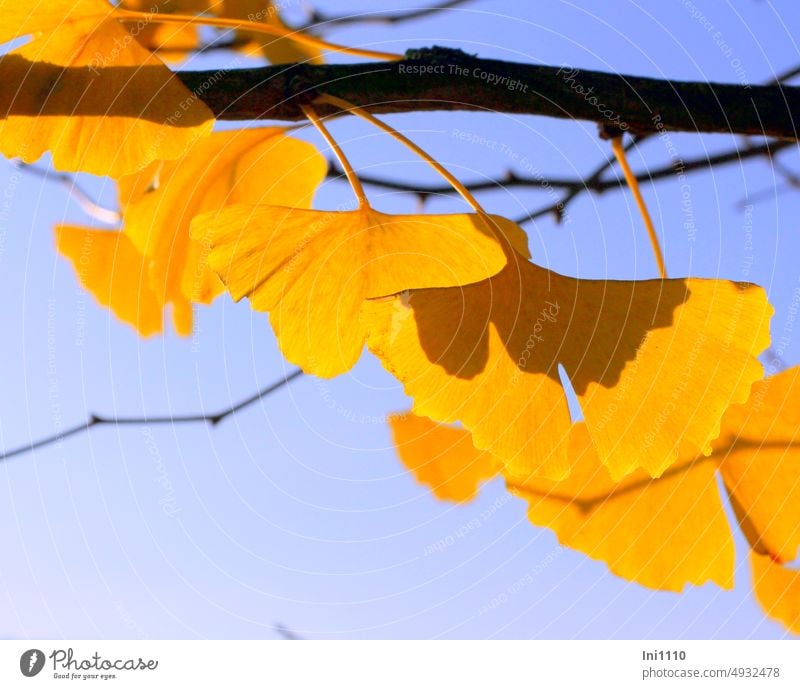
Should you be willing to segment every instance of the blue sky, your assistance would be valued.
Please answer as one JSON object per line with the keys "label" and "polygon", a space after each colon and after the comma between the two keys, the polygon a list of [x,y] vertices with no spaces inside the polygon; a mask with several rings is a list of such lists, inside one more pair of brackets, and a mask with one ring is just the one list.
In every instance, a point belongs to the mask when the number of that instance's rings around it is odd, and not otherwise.
{"label": "blue sky", "polygon": [[[437,502],[403,471],[391,446],[384,415],[409,405],[399,386],[367,354],[350,374],[327,382],[305,378],[212,429],[205,426],[101,428],[0,465],[0,635],[8,637],[272,638],[277,622],[311,638],[609,638],[778,638],[786,632],[762,616],[750,593],[744,544],[739,540],[737,588],[727,593],[707,585],[678,595],[654,592],[611,576],[604,565],[559,547],[552,534],[529,525],[522,501],[507,498],[499,481],[488,485],[473,505],[453,506]],[[279,354],[265,317],[225,298],[197,311],[198,331],[188,341],[169,335],[143,341],[80,290],[69,264],[54,252],[52,225],[88,221],[64,187],[17,170],[0,161],[0,281],[5,297],[0,303],[5,335],[0,342],[0,447],[12,447],[80,421],[90,412],[124,415],[213,411],[246,396],[289,369]],[[458,47],[481,56],[668,78],[758,83],[800,62],[797,43],[800,11],[794,3],[744,2],[589,3],[591,12],[567,3],[476,0],[462,9],[391,27],[350,27],[329,32],[332,40],[393,51],[436,44]],[[773,332],[787,364],[800,362],[800,344],[792,332],[792,303],[800,283],[797,193],[768,194],[781,181],[762,160],[689,176],[688,189],[695,230],[686,232],[681,183],[671,179],[642,189],[663,239],[669,273],[754,281],[767,288],[774,306]],[[592,124],[499,114],[425,113],[391,117],[393,123],[466,181],[496,177],[513,167],[519,172],[583,176],[611,153]],[[526,225],[535,262],[580,277],[646,278],[656,276],[655,264],[630,194],[613,190],[601,196],[584,195],[568,207],[568,223],[557,225],[550,217]],[[361,122],[341,121],[332,127],[355,165],[370,174],[435,182],[437,177],[403,149]],[[514,217],[550,201],[547,190],[502,189],[480,196],[488,210]],[[724,150],[739,142],[734,136],[674,134],[670,140],[682,158]],[[670,155],[664,140],[655,137],[630,157],[635,170],[663,165]],[[375,207],[395,212],[416,210],[415,198],[369,188]],[[352,198],[346,185],[332,181],[320,190],[316,206],[330,209]],[[113,204],[114,187],[107,181],[82,177],[81,182],[98,198]],[[318,3],[332,13],[374,8],[374,2]],[[457,199],[436,198],[426,206],[432,213],[463,210]],[[495,147],[466,142],[463,133],[501,143]],[[417,5],[398,1],[380,7],[402,9]],[[289,6],[289,17],[302,14],[299,4]],[[430,554],[441,539],[450,545]],[[796,152],[782,158],[795,166]]]}

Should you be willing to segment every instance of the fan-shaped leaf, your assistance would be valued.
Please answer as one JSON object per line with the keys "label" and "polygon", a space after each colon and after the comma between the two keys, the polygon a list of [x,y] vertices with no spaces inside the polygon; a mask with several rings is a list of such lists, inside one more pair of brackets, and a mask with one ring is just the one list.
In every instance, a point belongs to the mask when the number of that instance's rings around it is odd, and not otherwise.
{"label": "fan-shaped leaf", "polygon": [[0,2],[0,11],[5,23],[0,37],[10,38],[35,32],[34,40],[0,58],[0,149],[5,155],[33,163],[46,151],[51,150],[54,164],[58,169],[116,176],[139,170],[154,160],[178,158],[196,138],[210,134],[214,117],[206,105],[191,93],[158,58],[142,47],[114,17],[113,8],[102,0],[82,0],[76,3],[43,3],[33,4]]}
{"label": "fan-shaped leaf", "polygon": [[751,552],[750,558],[754,593],[757,600],[767,616],[781,622],[786,628],[795,633],[800,634],[800,571],[787,567],[776,562],[769,556]]}
{"label": "fan-shaped leaf", "polygon": [[359,315],[365,299],[394,295],[411,287],[463,285],[485,279],[501,270],[507,261],[500,240],[506,237],[522,248],[526,241],[522,230],[506,219],[482,215],[386,215],[368,207],[348,212],[315,211],[273,206],[229,206],[220,212],[201,215],[193,223],[195,235],[210,245],[209,264],[220,277],[235,300],[247,296],[254,310],[267,311],[285,357],[307,371],[327,378],[350,370],[360,356],[367,330]]}
{"label": "fan-shaped leaf", "polygon": [[406,467],[420,483],[430,488],[438,499],[459,502],[469,501],[475,497],[482,482],[497,475],[502,467],[489,453],[476,450],[468,433],[462,429],[439,424],[410,413],[391,415],[388,420],[397,452]]}
{"label": "fan-shaped leaf", "polygon": [[152,288],[163,304],[172,303],[175,316],[189,314],[176,324],[179,334],[191,333],[191,303],[210,303],[223,289],[219,280],[207,267],[204,248],[190,238],[189,225],[196,215],[235,203],[286,203],[298,207],[309,207],[315,191],[326,175],[327,163],[312,144],[286,136],[286,130],[278,128],[252,128],[217,132],[194,144],[187,154],[178,160],[152,164],[140,173],[124,177],[119,182],[119,194],[125,231],[139,251],[149,259],[149,272]]}
{"label": "fan-shaped leaf", "polygon": [[761,288],[716,280],[597,281],[565,277],[509,254],[509,263],[503,271],[491,279],[459,289],[413,290],[407,298],[369,304],[363,320],[370,333],[369,346],[414,400],[414,412],[447,423],[459,420],[472,431],[475,444],[500,458],[510,472],[527,478],[531,473],[553,479],[565,478],[571,468],[565,441],[572,422],[557,368],[562,364],[580,399],[588,430],[604,464],[616,479],[640,467],[657,477],[679,457],[710,451],[710,442],[718,435],[720,418],[729,404],[746,400],[751,385],[763,372],[755,356],[768,346],[771,309]]}
{"label": "fan-shaped leaf", "polygon": [[56,242],[58,251],[70,260],[81,283],[97,300],[101,305],[109,307],[119,319],[133,326],[141,335],[146,336],[161,331],[163,307],[150,286],[146,262],[126,235],[119,232],[69,226],[56,226]]}

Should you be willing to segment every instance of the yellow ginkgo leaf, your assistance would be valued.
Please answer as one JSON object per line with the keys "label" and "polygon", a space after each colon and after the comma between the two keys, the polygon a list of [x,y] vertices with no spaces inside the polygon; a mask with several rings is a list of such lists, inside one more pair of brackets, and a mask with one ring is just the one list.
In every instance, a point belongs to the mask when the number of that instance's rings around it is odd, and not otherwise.
{"label": "yellow ginkgo leaf", "polygon": [[598,457],[583,423],[578,423],[570,430],[570,455],[574,463],[572,474],[560,483],[533,477],[526,480],[509,479],[508,486],[512,492],[528,501],[530,522],[552,529],[561,543],[607,563],[611,571],[624,578],[655,589],[679,591],[687,584],[699,585],[709,581],[730,589],[733,584],[734,550],[732,537],[714,478],[716,466],[710,458],[678,462],[655,480],[642,470],[637,470],[618,483],[613,481]]}
{"label": "yellow ginkgo leaf", "polygon": [[738,519],[753,549],[780,562],[793,562],[800,550],[800,367],[795,367],[755,384],[748,404],[733,406],[724,417],[723,434],[715,444],[715,456],[719,461],[722,476]]}
{"label": "yellow ginkgo leaf", "polygon": [[800,634],[800,570],[790,568],[776,562],[769,556],[751,552],[750,557],[754,595],[767,616],[781,622],[786,628],[795,633]]}
{"label": "yellow ginkgo leaf", "polygon": [[184,335],[191,333],[191,303],[210,303],[223,289],[219,279],[207,267],[203,248],[190,237],[190,222],[196,215],[235,203],[284,203],[300,208],[309,206],[315,191],[326,175],[327,162],[313,145],[287,136],[284,128],[250,128],[217,132],[196,142],[184,156],[175,161],[157,162],[136,174],[119,179],[119,195],[125,232],[139,251],[149,259],[149,274],[152,288],[162,304],[172,303],[178,333]]}
{"label": "yellow ginkgo leaf", "polygon": [[396,294],[409,288],[470,284],[500,272],[506,262],[503,243],[510,241],[523,251],[527,241],[523,230],[506,219],[480,214],[440,215],[386,215],[367,206],[348,212],[315,211],[273,206],[239,206],[195,218],[192,231],[210,247],[209,262],[236,301],[247,296],[254,310],[270,312],[270,320],[285,357],[308,372],[328,378],[347,371],[357,362],[366,336],[366,326],[359,317],[364,300]]}
{"label": "yellow ginkgo leaf", "polygon": [[599,281],[569,278],[539,267],[510,253],[507,268],[491,279],[459,289],[414,290],[407,296],[365,306],[364,323],[370,333],[369,346],[388,370],[396,376],[413,399],[415,412],[445,423],[460,421],[472,432],[475,445],[499,457],[511,473],[527,477],[531,473],[555,480],[566,476],[571,469],[565,440],[572,422],[557,367],[562,364],[581,403],[588,430],[604,464],[616,480],[640,467],[657,477],[679,457],[709,451],[726,406],[746,400],[752,383],[763,375],[756,355],[768,346],[771,309],[761,288],[718,280]]}
{"label": "yellow ginkgo leaf", "polygon": [[388,420],[397,452],[406,467],[420,483],[430,488],[438,499],[459,502],[469,501],[474,498],[482,482],[497,475],[501,466],[489,453],[476,450],[468,433],[462,429],[438,424],[429,419],[409,413],[391,415]]}
{"label": "yellow ginkgo leaf", "polygon": [[[119,5],[125,9],[146,13],[198,15],[212,13],[218,17],[267,24],[287,31],[291,31],[281,20],[279,7],[270,0],[223,0],[212,2],[204,0],[125,0]],[[274,64],[298,62],[318,64],[324,60],[321,49],[293,39],[291,35],[276,36],[240,28],[236,33],[238,40],[233,47],[249,55],[261,55]],[[139,43],[166,59],[182,59],[199,47],[199,37],[196,25],[189,22],[182,24],[171,23],[164,24],[157,22],[144,23],[135,35]]]}
{"label": "yellow ginkgo leaf", "polygon": [[[733,554],[730,529],[725,518],[715,474],[718,466],[732,497],[737,518],[754,548],[770,554],[753,557],[764,576],[754,576],[755,591],[765,608],[776,607],[775,617],[786,622],[788,610],[800,608],[796,584],[778,605],[782,585],[787,586],[797,575],[789,569],[780,569],[778,562],[790,562],[797,556],[798,496],[800,445],[796,440],[800,402],[800,366],[756,383],[748,404],[729,408],[722,420],[722,434],[711,457],[683,458],[655,480],[640,470],[616,484],[601,465],[583,423],[574,425],[569,432],[569,455],[575,467],[570,477],[558,483],[535,477],[524,479],[506,476],[509,489],[529,503],[529,517],[534,524],[551,528],[563,544],[608,563],[612,571],[629,580],[657,589],[680,590],[685,584],[712,581],[727,587],[733,582]],[[477,465],[489,469],[492,457],[475,449],[468,441],[469,432],[408,414],[398,416],[391,422],[395,439],[403,439],[408,448],[398,444],[398,453],[423,483],[446,482],[449,474],[471,475]],[[409,426],[404,434],[397,433],[399,425]],[[418,467],[425,467],[425,477],[420,476]]]}
{"label": "yellow ginkgo leaf", "polygon": [[[291,36],[284,37],[270,36],[246,30],[237,32],[252,43],[243,49],[247,52],[260,51],[271,64],[284,64],[296,62],[318,64],[323,63],[323,55],[321,49],[292,40]],[[279,6],[272,0],[224,0],[216,4],[214,10],[219,16],[265,23],[281,29],[289,29],[281,19]]]}
{"label": "yellow ginkgo leaf", "polygon": [[[182,24],[152,22],[142,22],[141,29],[137,27],[136,40],[147,49],[158,53],[161,58],[167,60],[180,60],[199,47],[198,27],[190,23]],[[187,14],[201,14],[209,9],[209,0],[123,0],[118,5],[124,9],[159,15],[172,13]]]}
{"label": "yellow ginkgo leaf", "polygon": [[[534,525],[551,528],[562,544],[608,564],[611,571],[628,580],[656,589],[680,591],[687,584],[700,584],[710,581],[728,589],[733,583],[734,550],[730,531],[714,479],[715,464],[708,458],[676,465],[656,480],[640,470],[616,484],[600,462],[583,423],[570,428],[568,448],[574,468],[568,479],[558,482],[532,477],[527,480],[508,478],[509,491],[529,502],[529,518]],[[443,500],[467,500],[475,495],[480,481],[496,474],[503,466],[489,454],[475,449],[466,430],[436,423],[426,418],[408,413],[391,417],[390,423],[398,455],[417,478]]]}
{"label": "yellow ginkgo leaf", "polygon": [[70,260],[81,283],[97,300],[101,305],[109,307],[119,319],[133,326],[141,334],[145,336],[161,331],[163,307],[150,287],[145,259],[126,236],[120,232],[70,226],[56,226],[56,242],[58,251]]}
{"label": "yellow ginkgo leaf", "polygon": [[800,445],[797,441],[800,400],[800,366],[754,384],[748,404],[732,406],[723,417],[721,438],[715,443],[712,457],[684,457],[656,480],[639,471],[615,485],[602,469],[580,424],[574,427],[570,454],[578,463],[568,479],[554,484],[536,478],[521,482],[510,478],[508,485],[529,502],[529,516],[534,524],[552,527],[564,544],[608,562],[613,571],[626,578],[654,588],[677,590],[685,583],[702,583],[706,578],[727,587],[733,580],[733,551],[714,473],[719,468],[732,501],[738,522],[754,547],[770,551],[767,560],[791,561],[797,556],[800,500]]}
{"label": "yellow ginkgo leaf", "polygon": [[[159,59],[140,45],[114,16],[114,8],[102,0],[82,0],[76,3],[40,3],[32,5],[0,1],[0,15],[6,20],[8,10],[13,17],[0,34],[8,39],[35,31],[34,39],[0,58],[0,150],[7,156],[33,162],[49,149],[57,169],[116,176],[139,170],[155,159],[172,159],[180,156],[193,141],[212,132],[213,114]],[[14,9],[14,5],[23,6],[27,13]]]}
{"label": "yellow ginkgo leaf", "polygon": [[114,7],[104,0],[50,0],[46,2],[23,2],[8,0],[0,0],[0,14],[3,20],[0,24],[0,43],[5,43],[19,37],[65,29],[76,22],[87,20],[98,22],[113,15]]}

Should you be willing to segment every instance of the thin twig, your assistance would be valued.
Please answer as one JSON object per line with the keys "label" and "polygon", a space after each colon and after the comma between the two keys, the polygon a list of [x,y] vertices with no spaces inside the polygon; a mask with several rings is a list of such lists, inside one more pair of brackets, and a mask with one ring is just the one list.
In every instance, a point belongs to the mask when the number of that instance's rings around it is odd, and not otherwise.
{"label": "thin twig", "polygon": [[38,440],[7,451],[0,454],[0,460],[5,460],[50,445],[58,443],[69,437],[82,433],[101,425],[119,426],[130,425],[199,423],[206,423],[215,426],[229,416],[275,392],[303,374],[302,370],[298,369],[283,378],[271,384],[250,396],[214,414],[206,414],[202,413],[179,415],[118,417],[110,417],[93,414],[86,421]]}
{"label": "thin twig", "polygon": [[396,14],[389,14],[382,12],[360,13],[352,13],[347,15],[333,16],[328,16],[315,10],[311,14],[307,24],[297,29],[303,31],[316,28],[326,29],[354,24],[378,24],[391,25],[427,17],[447,9],[452,9],[460,5],[466,4],[470,0],[451,0],[429,7],[416,9]]}
{"label": "thin twig", "polygon": [[[604,173],[613,167],[615,159],[611,156],[584,178],[546,178],[520,175],[509,170],[502,178],[472,182],[464,185],[471,192],[488,191],[512,187],[523,188],[551,187],[568,191],[558,201],[525,215],[518,222],[535,219],[547,215],[562,213],[568,203],[583,192],[603,193],[610,190],[626,188],[627,184],[624,178],[603,179]],[[743,150],[739,148],[709,156],[702,156],[684,161],[677,166],[675,162],[639,173],[635,177],[640,183],[653,182],[672,177],[678,173],[684,174],[762,156],[772,156],[796,142],[779,140],[748,147]],[[422,185],[359,174],[361,183],[395,191],[412,193],[424,200],[429,196],[448,195],[454,193],[451,186],[443,184]],[[332,179],[342,178],[344,173],[332,162],[327,176]],[[627,148],[632,147],[630,141]]]}
{"label": "thin twig", "polygon": [[86,214],[105,224],[114,225],[120,222],[120,215],[116,210],[105,207],[98,203],[84,190],[77,183],[73,175],[41,169],[32,165],[19,162],[18,169],[26,173],[34,175],[47,181],[52,181],[65,186],[70,196],[74,199]]}
{"label": "thin twig", "polygon": [[[513,187],[550,187],[572,191],[577,189],[599,193],[628,186],[624,178],[598,179],[597,169],[584,179],[576,178],[554,177],[546,178],[521,175],[510,170],[499,178],[463,184],[472,192],[487,191]],[[701,156],[683,162],[680,169],[686,173],[767,154],[774,154],[794,143],[787,141],[771,141],[742,150],[735,149],[710,156]],[[451,194],[455,191],[449,185],[443,184],[421,185],[359,174],[362,183],[392,190],[430,196]],[[674,162],[660,167],[638,173],[635,178],[640,182],[650,182],[673,176],[677,170]],[[329,177],[339,179],[344,173],[331,162]],[[612,167],[613,156],[602,164],[600,171],[601,174]]]}

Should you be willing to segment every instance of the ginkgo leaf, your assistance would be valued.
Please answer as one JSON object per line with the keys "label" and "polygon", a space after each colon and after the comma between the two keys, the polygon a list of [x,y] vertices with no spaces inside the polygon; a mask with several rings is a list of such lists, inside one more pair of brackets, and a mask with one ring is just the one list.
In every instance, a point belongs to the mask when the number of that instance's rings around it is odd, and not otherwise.
{"label": "ginkgo leaf", "polygon": [[190,222],[198,214],[235,203],[285,203],[300,208],[310,206],[315,190],[326,176],[327,162],[312,144],[289,137],[283,128],[250,128],[217,132],[196,142],[186,154],[176,161],[156,162],[139,173],[121,178],[118,185],[125,234],[148,260],[151,287],[162,304],[172,303],[177,333],[184,335],[192,333],[191,303],[209,304],[223,289],[221,282],[207,267],[203,248],[190,237]]}
{"label": "ginkgo leaf", "polygon": [[724,588],[731,588],[733,584],[734,548],[730,530],[714,478],[716,468],[714,462],[707,458],[678,462],[655,480],[642,470],[637,470],[618,483],[613,480],[601,463],[583,424],[579,423],[570,430],[570,455],[574,462],[572,474],[560,483],[533,477],[526,480],[508,480],[509,489],[529,503],[528,517],[533,524],[552,529],[561,543],[607,563],[611,571],[624,578],[655,589],[681,591],[687,583],[698,585],[711,581]]}
{"label": "ginkgo leaf", "polygon": [[[124,0],[120,7],[145,13],[198,15],[212,13],[221,18],[268,24],[277,28],[291,31],[281,19],[279,6],[270,0],[223,0],[212,2],[208,0]],[[241,29],[235,32],[239,40],[231,46],[249,55],[261,55],[274,65],[297,62],[318,64],[324,61],[321,50],[295,39],[290,35],[281,37],[246,29]],[[190,23],[183,24],[151,22],[143,26],[136,34],[137,40],[148,49],[158,52],[161,57],[167,59],[182,59],[199,47],[199,36],[196,26]]]}
{"label": "ginkgo leaf", "polygon": [[[275,37],[247,30],[241,30],[237,33],[251,41],[256,50],[260,51],[271,64],[284,64],[296,62],[318,64],[323,62],[323,52],[318,48],[293,40],[291,36]],[[272,0],[224,0],[215,6],[215,11],[221,16],[266,23],[281,29],[289,29],[281,19],[279,5]],[[245,47],[246,52],[252,52],[252,47]]]}
{"label": "ginkgo leaf", "polygon": [[[733,583],[734,550],[730,530],[714,479],[715,464],[709,459],[675,465],[658,479],[652,479],[641,469],[616,484],[601,464],[583,423],[570,428],[568,448],[574,467],[568,479],[558,482],[532,477],[527,480],[508,478],[509,491],[529,502],[529,520],[535,525],[550,528],[562,544],[608,564],[610,570],[623,578],[656,589],[679,591],[687,584],[700,584],[710,581],[728,589]],[[430,487],[440,499],[465,500],[474,496],[480,481],[497,473],[503,465],[488,453],[475,449],[466,430],[436,423],[426,418],[409,413],[392,417],[390,423],[398,454],[420,482]]]}
{"label": "ginkgo leaf", "polygon": [[497,273],[507,263],[502,243],[510,241],[523,250],[528,244],[523,230],[506,219],[484,215],[386,215],[368,207],[346,212],[316,211],[274,206],[235,206],[197,217],[192,224],[194,234],[210,247],[209,264],[220,277],[235,300],[248,296],[253,310],[270,312],[270,320],[285,357],[308,372],[328,378],[347,371],[357,362],[367,333],[359,314],[365,299],[397,294],[409,288],[472,284]]}
{"label": "ginkgo leaf", "polygon": [[501,466],[489,453],[476,450],[468,433],[462,429],[439,424],[410,413],[391,415],[388,420],[397,452],[406,467],[420,483],[430,488],[438,499],[459,502],[469,501],[475,497],[482,482],[497,475]]}
{"label": "ginkgo leaf", "polygon": [[163,307],[150,287],[145,260],[126,235],[120,232],[62,225],[56,227],[56,245],[59,252],[70,260],[81,283],[97,300],[101,305],[109,307],[119,319],[133,326],[140,334],[145,336],[161,331]]}
{"label": "ginkgo leaf", "polygon": [[113,14],[114,8],[104,0],[52,0],[36,3],[7,0],[0,0],[0,15],[4,19],[0,25],[0,43],[5,43],[13,39],[33,34],[44,33],[68,27],[77,21],[89,20],[99,22]]}
{"label": "ginkgo leaf", "polygon": [[[718,467],[730,494],[735,497],[735,516],[755,549],[770,553],[753,561],[763,570],[764,579],[754,576],[755,592],[766,609],[779,598],[780,587],[793,579],[794,571],[778,568],[779,561],[790,562],[797,556],[800,445],[797,441],[800,400],[800,366],[756,383],[748,404],[731,407],[723,418],[721,435],[712,456],[683,458],[655,480],[640,470],[616,484],[601,465],[583,423],[571,427],[569,452],[576,468],[566,480],[555,482],[535,477],[524,479],[506,476],[508,489],[528,502],[531,523],[552,529],[563,544],[608,563],[611,570],[629,580],[657,589],[679,590],[687,583],[698,584],[709,580],[727,588],[733,581],[733,554],[730,530],[723,510],[715,473]],[[489,470],[493,458],[468,443],[469,432],[408,414],[397,416],[392,422],[394,438],[403,437],[408,447],[396,447],[407,466],[409,452],[413,460],[411,468],[422,482],[446,481],[448,472],[471,475],[476,466]],[[777,611],[800,608],[796,586],[777,607]],[[408,425],[406,433],[398,435],[397,425]],[[425,478],[419,476],[417,467],[425,467]],[[787,613],[774,616],[785,621]]]}
{"label": "ginkgo leaf", "polygon": [[[156,51],[163,60],[180,60],[199,47],[199,36],[197,27],[189,23],[185,24],[148,22],[143,25],[136,33],[136,39],[143,46],[152,51]],[[119,5],[123,9],[161,15],[170,13],[191,14],[201,14],[209,9],[209,0],[122,0]]]}
{"label": "ginkgo leaf", "polygon": [[756,598],[767,616],[781,622],[786,628],[800,635],[800,570],[790,568],[776,562],[769,556],[751,552],[750,558],[751,564],[753,590]]}
{"label": "ginkgo leaf", "polygon": [[779,562],[793,562],[800,550],[800,367],[794,367],[755,384],[748,404],[731,407],[724,417],[723,433],[715,445],[715,454],[736,515],[753,549]]}
{"label": "ginkgo leaf", "polygon": [[0,58],[0,81],[4,84],[0,97],[0,149],[5,155],[33,162],[49,149],[57,169],[118,176],[141,169],[155,159],[172,159],[181,155],[194,139],[210,134],[214,116],[204,103],[192,94],[159,59],[140,45],[114,16],[114,8],[102,0],[81,0],[76,3],[40,3],[31,5],[0,0],[0,12],[5,22],[0,37],[11,38],[34,32],[34,39]]}
{"label": "ginkgo leaf", "polygon": [[367,304],[363,322],[370,333],[368,345],[414,400],[414,412],[444,423],[460,421],[472,432],[476,447],[493,452],[513,474],[561,479],[571,471],[565,440],[572,422],[558,371],[562,364],[579,398],[586,423],[600,457],[616,480],[640,467],[656,477],[680,457],[710,451],[710,443],[719,433],[719,421],[727,405],[746,400],[752,383],[763,375],[756,355],[768,346],[770,307],[761,288],[718,280],[599,281],[565,277],[509,254],[508,266],[494,278],[459,289],[413,290],[408,297]]}

